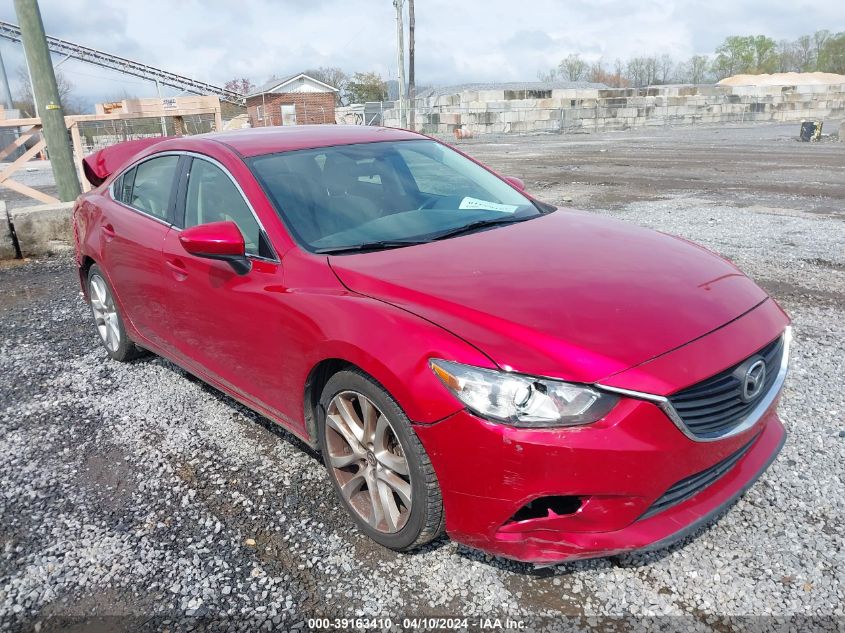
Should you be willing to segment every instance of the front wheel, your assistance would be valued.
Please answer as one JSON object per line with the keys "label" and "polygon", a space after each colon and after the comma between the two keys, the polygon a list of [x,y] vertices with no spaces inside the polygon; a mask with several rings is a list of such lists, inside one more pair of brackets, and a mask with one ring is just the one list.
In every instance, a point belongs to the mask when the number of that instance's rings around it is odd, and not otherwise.
{"label": "front wheel", "polygon": [[88,296],[95,324],[102,343],[108,354],[112,359],[120,361],[128,361],[138,356],[141,352],[129,338],[126,333],[123,321],[115,303],[113,294],[99,266],[92,265],[88,273]]}
{"label": "front wheel", "polygon": [[407,417],[390,395],[372,379],[358,370],[343,370],[332,376],[326,385],[321,396],[318,429],[320,448],[331,481],[344,506],[362,531],[379,544],[398,551],[410,550],[429,542],[443,531],[443,511],[441,493],[433,468]]}

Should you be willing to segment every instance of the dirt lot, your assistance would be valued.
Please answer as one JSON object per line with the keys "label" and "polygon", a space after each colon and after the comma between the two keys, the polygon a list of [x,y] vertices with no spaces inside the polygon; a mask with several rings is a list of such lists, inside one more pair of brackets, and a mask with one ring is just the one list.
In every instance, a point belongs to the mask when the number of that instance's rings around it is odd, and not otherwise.
{"label": "dirt lot", "polygon": [[443,538],[415,555],[400,555],[378,548],[353,529],[336,502],[317,456],[288,434],[166,362],[151,356],[126,365],[104,360],[67,257],[0,267],[0,630],[49,630],[67,625],[104,630],[308,629],[312,617],[391,617],[431,615],[468,617],[470,629],[482,617],[511,618],[539,631],[610,623],[621,629],[651,626],[688,630],[770,629],[786,617],[799,629],[841,630],[845,600],[845,183],[845,142],[796,143],[797,124],[645,130],[595,135],[503,138],[465,142],[461,147],[506,174],[520,176],[540,199],[612,215],[693,239],[730,258],[767,288],[795,319],[796,347],[781,409],[790,436],[782,454],[761,480],[716,524],[667,551],[537,569],[473,552]]}

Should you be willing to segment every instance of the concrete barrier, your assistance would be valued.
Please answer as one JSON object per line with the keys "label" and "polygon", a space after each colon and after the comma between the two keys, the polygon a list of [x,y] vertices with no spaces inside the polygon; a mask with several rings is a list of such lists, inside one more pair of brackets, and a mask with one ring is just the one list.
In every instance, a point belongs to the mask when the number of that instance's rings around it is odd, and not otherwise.
{"label": "concrete barrier", "polygon": [[11,231],[11,225],[7,214],[5,201],[0,200],[0,260],[7,259],[12,259],[16,257],[17,253]]}
{"label": "concrete barrier", "polygon": [[[726,123],[732,122],[773,121],[779,122],[835,118],[845,116],[845,85],[805,86],[745,86],[669,85],[635,89],[564,89],[547,91],[551,97],[523,98],[530,91],[492,90],[469,91],[417,100],[415,104],[417,129],[430,134],[451,133],[450,127],[460,125],[477,135],[500,132],[503,124],[511,124],[505,132],[595,131],[667,124]],[[383,125],[399,126],[398,111],[389,106],[382,114]]]}
{"label": "concrete barrier", "polygon": [[[25,207],[9,210],[7,231],[10,223],[16,236],[21,255],[25,257],[49,255],[67,251],[73,249],[71,221],[73,202]],[[9,250],[4,250],[0,246],[0,258]],[[15,250],[12,244],[11,257],[15,257]],[[7,241],[11,245],[11,238]]]}

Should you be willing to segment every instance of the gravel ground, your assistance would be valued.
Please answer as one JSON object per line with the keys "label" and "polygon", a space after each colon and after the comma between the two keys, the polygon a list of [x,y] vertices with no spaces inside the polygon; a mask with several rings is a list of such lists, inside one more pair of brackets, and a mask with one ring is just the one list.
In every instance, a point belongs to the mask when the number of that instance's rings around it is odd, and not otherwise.
{"label": "gravel ground", "polygon": [[[468,617],[470,628],[478,628],[480,617],[510,618],[536,630],[595,625],[703,630],[775,627],[777,618],[793,618],[795,628],[841,630],[845,621],[845,380],[842,360],[845,331],[845,215],[842,210],[844,173],[834,174],[810,193],[766,190],[764,176],[731,174],[744,187],[730,195],[712,181],[657,186],[621,166],[617,176],[631,192],[630,200],[608,198],[607,185],[570,182],[567,161],[588,170],[602,167],[603,153],[558,155],[562,139],[542,143],[524,138],[513,146],[564,166],[552,177],[542,160],[529,163],[497,153],[492,145],[472,144],[467,149],[502,170],[518,164],[531,189],[539,186],[553,203],[575,196],[580,206],[687,237],[731,258],[772,293],[795,319],[796,345],[780,411],[790,434],[782,454],[767,473],[719,522],[664,552],[582,562],[541,569],[483,555],[443,539],[414,554],[399,555],[376,546],[356,532],[337,503],[318,457],[292,436],[158,357],[147,357],[126,365],[109,361],[101,351],[67,257],[0,267],[0,630],[149,630],[309,629],[308,618],[428,616]],[[704,129],[684,138],[706,166],[715,133]],[[612,151],[642,152],[642,140],[622,134],[611,138]],[[830,144],[818,158],[845,164],[845,145]],[[770,143],[779,143],[780,128],[771,128]]]}

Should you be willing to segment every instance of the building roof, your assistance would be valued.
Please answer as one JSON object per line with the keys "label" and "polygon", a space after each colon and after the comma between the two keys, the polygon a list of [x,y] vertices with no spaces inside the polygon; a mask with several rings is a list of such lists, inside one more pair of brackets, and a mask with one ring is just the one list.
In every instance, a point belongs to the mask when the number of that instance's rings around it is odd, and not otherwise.
{"label": "building roof", "polygon": [[537,90],[608,88],[607,84],[581,81],[533,81],[527,82],[479,83],[470,83],[430,88],[416,94],[416,98],[420,99],[457,94],[467,91],[496,90],[514,91]]}
{"label": "building roof", "polygon": [[254,91],[247,95],[247,98],[269,93],[291,83],[300,78],[305,78],[327,88],[330,91],[338,93],[339,89],[304,73],[300,72],[280,78],[275,78],[260,86]]}

